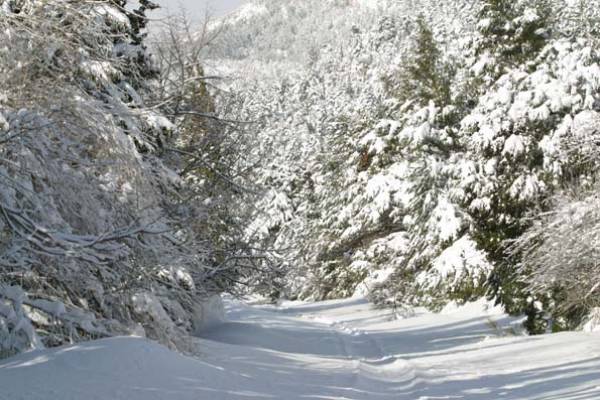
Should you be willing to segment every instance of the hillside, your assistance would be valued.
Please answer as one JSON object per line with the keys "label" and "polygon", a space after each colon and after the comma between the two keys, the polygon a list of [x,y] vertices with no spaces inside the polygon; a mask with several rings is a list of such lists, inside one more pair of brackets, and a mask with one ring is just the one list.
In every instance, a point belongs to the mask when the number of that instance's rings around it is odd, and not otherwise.
{"label": "hillside", "polygon": [[[424,305],[437,310],[450,300],[469,301],[484,297],[497,299],[511,314],[528,313],[531,332],[579,327],[597,303],[577,303],[573,282],[556,283],[557,272],[571,263],[587,282],[585,298],[597,297],[595,282],[577,262],[577,254],[561,262],[543,259],[545,250],[538,250],[539,224],[550,227],[568,217],[565,202],[577,203],[594,186],[597,150],[587,144],[594,140],[598,100],[596,39],[597,4],[593,1],[541,1],[537,2],[469,1],[456,2],[366,1],[287,2],[283,1],[248,1],[242,9],[217,24],[224,31],[204,52],[210,70],[225,76],[229,95],[216,100],[237,98],[237,117],[248,122],[254,139],[250,157],[260,195],[247,232],[250,242],[274,252],[271,262],[280,268],[281,282],[266,289],[271,295],[310,299],[338,298],[361,292],[380,304]],[[540,246],[546,250],[556,238],[548,237]],[[580,229],[574,220],[569,229]],[[573,243],[575,253],[583,248]],[[552,263],[552,273],[543,265]]]}

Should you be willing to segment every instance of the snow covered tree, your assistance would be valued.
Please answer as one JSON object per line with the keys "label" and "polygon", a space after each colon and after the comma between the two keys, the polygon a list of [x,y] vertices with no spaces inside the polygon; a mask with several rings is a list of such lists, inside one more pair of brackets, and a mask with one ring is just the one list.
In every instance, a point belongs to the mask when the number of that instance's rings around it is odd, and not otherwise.
{"label": "snow covered tree", "polygon": [[474,59],[472,69],[476,76],[487,85],[492,83],[509,69],[514,68],[534,58],[545,45],[550,34],[552,11],[550,3],[545,0],[527,1],[497,0],[482,0],[477,16],[477,33],[472,44],[472,50]]}
{"label": "snow covered tree", "polygon": [[[531,225],[525,233],[514,241],[509,249],[513,260],[517,262],[519,278],[536,299],[541,299],[536,303],[538,311],[547,320],[548,328],[554,331],[581,327],[586,316],[598,306],[598,270],[595,251],[597,239],[598,225],[597,215],[598,203],[595,193],[597,189],[598,147],[598,129],[599,115],[596,109],[582,108],[572,117],[566,117],[558,135],[554,135],[552,142],[554,156],[559,159],[562,167],[562,178],[565,182],[550,199],[547,212],[535,216]],[[598,77],[598,55],[590,43],[584,52],[589,59],[577,63],[581,68],[584,64],[593,69],[579,73],[583,82],[594,76]],[[590,103],[597,104],[597,100],[589,99]]]}
{"label": "snow covered tree", "polygon": [[[9,353],[42,343],[51,346],[84,339],[136,332],[185,350],[187,334],[197,328],[202,301],[227,287],[244,271],[237,265],[214,263],[215,253],[240,256],[239,249],[217,249],[207,228],[189,222],[212,214],[205,197],[199,197],[181,173],[185,152],[179,123],[159,94],[161,73],[148,54],[144,41],[145,11],[155,6],[143,0],[135,11],[124,2],[76,2],[27,0],[0,2],[0,267],[0,350]],[[187,89],[206,101],[206,93],[189,85]],[[218,197],[216,188],[209,196]]]}
{"label": "snow covered tree", "polygon": [[519,277],[533,298],[537,300],[534,306],[546,321],[547,330],[555,331],[580,328],[587,315],[600,305],[598,299],[600,294],[598,285],[600,274],[597,261],[598,200],[594,192],[576,188],[570,192],[561,193],[553,198],[551,211],[541,215],[525,234],[518,238],[510,249],[521,261],[518,267]]}
{"label": "snow covered tree", "polygon": [[585,44],[559,39],[545,47],[536,60],[529,63],[526,70],[516,69],[501,77],[496,83],[494,89],[481,97],[478,105],[462,122],[462,139],[468,148],[473,171],[463,179],[465,192],[464,205],[473,219],[473,235],[482,249],[486,250],[496,266],[489,283],[493,293],[500,299],[510,312],[517,312],[528,308],[532,313],[536,313],[522,283],[518,278],[513,261],[506,262],[506,242],[522,235],[531,223],[530,217],[547,209],[546,199],[572,177],[580,175],[577,159],[564,155],[561,151],[572,133],[573,116],[595,107],[594,77],[596,73],[596,56]]}
{"label": "snow covered tree", "polygon": [[412,44],[407,57],[403,62],[399,79],[399,87],[395,89],[403,102],[409,99],[422,106],[426,106],[431,101],[439,105],[444,105],[450,102],[451,93],[452,67],[445,61],[432,32],[423,16],[419,15],[415,23],[416,27]]}
{"label": "snow covered tree", "polygon": [[[244,203],[251,197],[248,178],[250,172],[243,155],[249,153],[250,139],[242,121],[238,121],[231,113],[226,120],[221,116],[233,106],[222,101],[218,112],[215,103],[214,96],[223,96],[211,81],[218,81],[217,77],[210,77],[206,75],[202,66],[202,53],[206,45],[218,36],[219,32],[210,32],[207,27],[211,23],[210,19],[205,20],[200,30],[192,25],[184,14],[170,17],[168,27],[157,35],[152,44],[152,49],[160,71],[158,86],[153,99],[164,113],[172,118],[177,129],[177,139],[164,148],[176,164],[179,175],[185,180],[189,199],[202,204],[203,212],[190,218],[189,225],[210,244],[211,252],[210,259],[215,269],[219,269],[221,273],[215,275],[214,283],[220,288],[228,288],[243,281],[244,266],[255,269],[254,258],[259,259],[261,254],[253,254],[243,239],[244,223],[246,208]],[[215,89],[210,93],[209,85]]]}
{"label": "snow covered tree", "polygon": [[[543,329],[538,299],[520,278],[514,261],[506,262],[507,244],[529,230],[532,216],[549,208],[548,200],[570,180],[589,181],[589,168],[576,161],[583,155],[562,149],[571,136],[571,119],[595,108],[594,55],[589,44],[583,44],[567,18],[561,0],[537,1],[393,1],[385,11],[357,2],[330,3],[309,0],[300,4],[284,0],[276,3],[255,1],[232,18],[230,37],[239,48],[228,47],[225,40],[207,51],[215,69],[238,70],[244,79],[231,84],[244,100],[244,113],[260,121],[256,131],[257,182],[265,189],[250,229],[261,242],[286,251],[277,254],[291,283],[280,292],[293,297],[329,298],[370,292],[382,302],[422,304],[438,307],[450,300],[469,301],[487,294],[498,299],[512,312],[529,311],[532,331]],[[314,23],[316,15],[326,15],[331,24]],[[593,7],[586,5],[584,15],[592,15]]]}
{"label": "snow covered tree", "polygon": [[[348,296],[358,289],[372,286],[361,281],[384,277],[386,267],[399,264],[405,249],[404,215],[406,180],[402,146],[398,142],[398,125],[393,121],[406,98],[427,107],[428,103],[413,92],[418,88],[441,102],[447,102],[452,71],[445,55],[438,50],[439,40],[446,37],[442,32],[451,28],[440,18],[417,19],[416,8],[407,13],[407,3],[398,3],[391,13],[357,4],[336,5],[314,1],[288,7],[290,2],[277,3],[258,2],[250,7],[248,20],[234,18],[233,36],[248,34],[257,46],[243,47],[235,59],[252,72],[256,83],[247,84],[249,118],[267,122],[259,134],[258,147],[268,148],[267,158],[261,154],[258,179],[268,192],[257,204],[257,218],[250,231],[259,232],[270,248],[286,249],[284,258],[292,285],[287,295],[318,298]],[[276,15],[304,34],[302,40],[281,31],[280,25],[268,23]],[[435,5],[423,4],[417,8],[421,13],[431,6],[452,14],[464,10],[454,4]],[[314,24],[313,15],[327,14],[332,27]],[[266,67],[254,72],[252,62]],[[224,55],[220,44],[212,54]],[[255,33],[257,24],[264,24],[266,29]],[[396,99],[387,98],[391,90]],[[404,83],[406,90],[397,90]],[[444,119],[454,114],[444,113]],[[348,18],[350,12],[356,19]]]}

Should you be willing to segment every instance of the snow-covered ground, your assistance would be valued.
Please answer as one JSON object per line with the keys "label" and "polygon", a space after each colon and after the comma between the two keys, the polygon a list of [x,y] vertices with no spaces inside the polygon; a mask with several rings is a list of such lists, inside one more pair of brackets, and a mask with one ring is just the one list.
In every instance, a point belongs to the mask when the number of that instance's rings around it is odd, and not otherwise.
{"label": "snow-covered ground", "polygon": [[374,310],[365,301],[355,299],[308,304],[290,303],[278,307],[250,306],[235,302],[227,303],[227,321],[206,331],[198,341],[198,358],[184,357],[161,346],[138,338],[117,338],[97,341],[64,348],[32,352],[0,362],[0,400],[75,400],[102,399],[106,400],[269,399],[392,399],[396,400],[471,399],[536,399],[575,400],[600,398],[600,334],[584,333],[565,333],[538,337],[515,336],[510,332],[511,320],[494,309],[486,310],[482,303],[434,314],[420,312],[403,319],[394,318],[390,310]]}

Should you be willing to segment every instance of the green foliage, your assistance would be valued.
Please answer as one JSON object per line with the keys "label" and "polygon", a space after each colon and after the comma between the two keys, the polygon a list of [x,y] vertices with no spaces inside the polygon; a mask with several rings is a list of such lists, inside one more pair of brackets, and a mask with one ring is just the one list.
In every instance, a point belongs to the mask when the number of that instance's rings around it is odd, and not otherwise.
{"label": "green foliage", "polygon": [[509,68],[513,68],[535,58],[540,51],[546,44],[550,35],[551,19],[553,15],[553,11],[549,2],[545,0],[526,1],[502,0],[482,0],[477,17],[478,22],[477,27],[478,34],[473,46],[474,55],[478,62],[486,64],[479,67],[481,73],[485,73],[485,80],[489,83],[500,77]]}
{"label": "green foliage", "polygon": [[399,78],[399,82],[393,90],[401,102],[410,100],[421,106],[425,106],[431,101],[439,105],[449,104],[451,99],[451,84],[454,73],[454,68],[450,63],[445,61],[432,31],[424,17],[420,14],[415,23],[415,30],[411,52],[408,58],[403,64]]}
{"label": "green foliage", "polygon": [[[510,314],[526,313],[528,317],[528,329],[535,333],[543,330],[540,314],[527,302],[526,285],[519,280],[515,260],[507,261],[506,244],[510,240],[520,237],[532,222],[526,218],[543,210],[544,199],[551,193],[557,177],[545,171],[545,160],[539,146],[544,137],[560,123],[561,116],[552,115],[548,118],[538,120],[525,118],[519,123],[499,114],[486,121],[463,127],[462,139],[476,163],[476,179],[468,185],[462,204],[472,219],[470,231],[479,248],[485,251],[495,267],[487,281],[488,295],[503,305]],[[491,86],[498,83],[501,75],[524,66],[532,73],[537,67],[533,62],[549,40],[552,12],[549,2],[543,1],[530,2],[502,0],[483,0],[478,13],[477,34],[472,47],[474,57],[471,70],[476,73],[467,86],[468,90],[478,101],[487,100],[485,96]],[[481,110],[475,109],[473,113],[489,113],[485,105]],[[506,81],[513,78],[505,77],[503,83],[508,88]],[[494,135],[492,140],[489,135],[491,131]]]}
{"label": "green foliage", "polygon": [[364,281],[368,273],[365,269],[357,268],[353,268],[347,261],[341,258],[330,260],[322,260],[316,270],[315,279],[317,279],[319,291],[317,297],[319,300],[343,298],[352,296],[359,284]]}

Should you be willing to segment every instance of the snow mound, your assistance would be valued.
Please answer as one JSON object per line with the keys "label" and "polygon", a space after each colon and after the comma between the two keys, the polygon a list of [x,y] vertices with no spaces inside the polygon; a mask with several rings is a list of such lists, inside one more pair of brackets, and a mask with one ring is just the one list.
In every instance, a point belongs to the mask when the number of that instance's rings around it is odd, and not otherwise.
{"label": "snow mound", "polygon": [[141,338],[129,337],[118,337],[61,348],[28,352],[0,363],[0,400],[26,399],[31,400],[92,400],[96,399],[109,400],[198,399],[201,392],[198,388],[208,381],[219,378],[215,370],[198,360],[181,355],[153,342]]}

